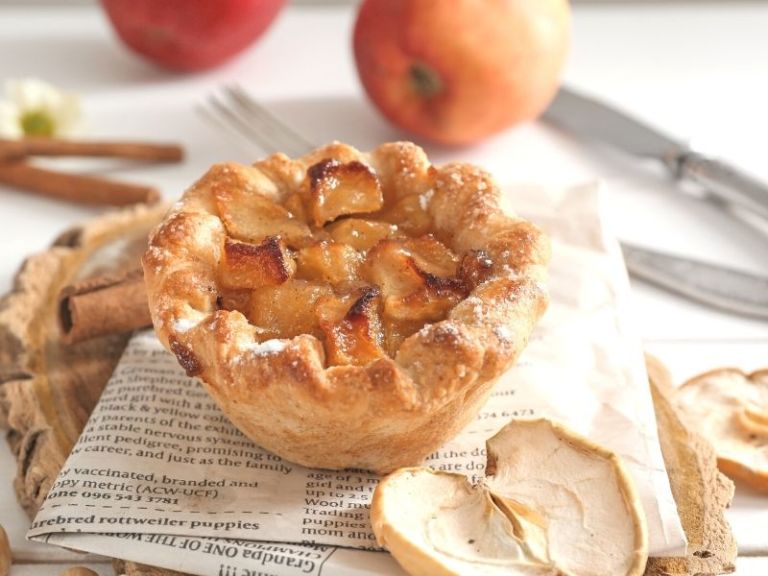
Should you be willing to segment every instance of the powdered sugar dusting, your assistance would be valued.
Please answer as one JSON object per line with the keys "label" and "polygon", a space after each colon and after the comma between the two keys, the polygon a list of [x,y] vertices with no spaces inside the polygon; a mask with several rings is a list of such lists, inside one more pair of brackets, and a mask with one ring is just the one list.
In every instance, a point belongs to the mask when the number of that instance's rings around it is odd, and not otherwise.
{"label": "powdered sugar dusting", "polygon": [[474,321],[479,322],[483,320],[485,316],[485,312],[483,302],[479,297],[475,296],[471,296],[465,300],[465,305],[470,307],[470,310]]}
{"label": "powdered sugar dusting", "polygon": [[275,339],[271,339],[260,343],[256,342],[246,347],[244,351],[251,353],[258,356],[264,356],[278,353],[284,350],[287,345],[285,341]]}
{"label": "powdered sugar dusting", "polygon": [[499,276],[512,280],[519,280],[520,276],[519,272],[509,265],[505,263],[501,268]]}
{"label": "powdered sugar dusting", "polygon": [[446,321],[435,324],[427,324],[418,332],[419,337],[433,341],[438,342],[450,341],[459,339],[461,336],[461,332],[455,324]]}
{"label": "powdered sugar dusting", "polygon": [[512,332],[506,325],[500,324],[495,327],[493,331],[495,336],[497,337],[500,342],[505,343],[511,342],[513,338]]}
{"label": "powdered sugar dusting", "polygon": [[174,322],[172,328],[176,333],[185,333],[198,325],[200,321],[187,317],[178,317]]}
{"label": "powdered sugar dusting", "polygon": [[419,196],[419,204],[422,210],[427,210],[434,194],[434,189],[430,189],[425,192]]}
{"label": "powdered sugar dusting", "polygon": [[289,343],[284,340],[270,339],[263,342],[250,342],[239,347],[239,354],[232,359],[234,363],[239,363],[250,357],[263,357],[277,354],[285,350]]}

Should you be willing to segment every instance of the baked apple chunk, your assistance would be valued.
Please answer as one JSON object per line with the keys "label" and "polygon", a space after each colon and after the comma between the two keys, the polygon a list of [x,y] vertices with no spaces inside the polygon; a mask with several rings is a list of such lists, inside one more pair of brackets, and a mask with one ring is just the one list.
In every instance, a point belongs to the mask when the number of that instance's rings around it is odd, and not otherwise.
{"label": "baked apple chunk", "polygon": [[297,256],[297,277],[326,283],[333,286],[348,285],[354,282],[358,277],[358,271],[361,261],[361,256],[354,248],[348,245],[331,241],[322,241],[318,243],[300,250]]}
{"label": "baked apple chunk", "polygon": [[396,225],[377,221],[351,217],[339,220],[325,227],[334,241],[345,244],[358,251],[364,252],[370,250],[381,240],[391,237],[402,236]]}
{"label": "baked apple chunk", "polygon": [[430,196],[429,194],[415,195],[417,194],[411,194],[401,198],[392,206],[381,212],[381,219],[387,222],[397,225],[407,233],[414,236],[426,234],[431,230],[431,220],[427,208]]}
{"label": "baked apple chunk", "polygon": [[336,142],[295,160],[278,153],[249,166],[218,164],[184,194],[152,236],[143,261],[151,311],[158,336],[185,366],[195,364],[195,374],[237,427],[261,446],[299,464],[328,468],[364,468],[382,472],[418,462],[465,426],[475,415],[491,391],[494,380],[517,358],[548,301],[544,285],[549,254],[546,237],[533,225],[500,209],[498,187],[487,173],[466,164],[432,167],[423,151],[411,143],[388,143],[367,154]]}
{"label": "baked apple chunk", "polygon": [[376,287],[365,287],[340,297],[326,297],[319,300],[317,310],[319,324],[324,336],[328,363],[335,365],[364,365],[386,355],[381,346],[382,330],[379,312],[380,304],[380,290]]}
{"label": "baked apple chunk", "polygon": [[394,240],[382,240],[368,254],[361,268],[361,275],[372,284],[381,287],[385,297],[406,294],[422,286],[424,281],[416,261],[402,241]]}
{"label": "baked apple chunk", "polygon": [[333,296],[333,291],[329,286],[302,280],[292,280],[283,284],[266,287],[252,292],[248,304],[247,317],[256,328],[261,339],[293,337],[302,334],[312,334],[319,335],[319,326],[315,311],[318,300]]}
{"label": "baked apple chunk", "polygon": [[256,193],[237,192],[226,188],[216,193],[216,202],[219,213],[229,235],[237,239],[249,242],[260,242],[265,238],[271,236],[279,236],[290,246],[301,245],[311,238],[311,232],[307,223],[298,219],[284,207],[271,199]]}
{"label": "baked apple chunk", "polygon": [[342,163],[332,159],[326,159],[310,167],[307,173],[310,187],[310,198],[311,212],[314,223],[318,227],[342,215],[374,212],[383,206],[383,199],[380,185],[375,175],[370,167],[358,161]]}
{"label": "baked apple chunk", "polygon": [[286,246],[278,236],[268,236],[262,243],[257,245],[225,238],[223,255],[220,263],[218,276],[220,285],[227,288],[242,289],[254,289],[262,287],[281,284],[289,279],[296,270],[296,263],[287,250]]}

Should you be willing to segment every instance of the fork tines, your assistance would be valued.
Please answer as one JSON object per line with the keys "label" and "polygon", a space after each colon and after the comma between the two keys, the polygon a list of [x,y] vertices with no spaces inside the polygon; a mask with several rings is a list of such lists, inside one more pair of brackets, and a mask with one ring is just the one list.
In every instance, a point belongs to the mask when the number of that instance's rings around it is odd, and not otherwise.
{"label": "fork tines", "polygon": [[315,146],[285,124],[250,96],[241,86],[234,84],[222,88],[220,92],[211,94],[199,110],[206,118],[243,137],[266,153],[281,151],[290,156],[301,156]]}

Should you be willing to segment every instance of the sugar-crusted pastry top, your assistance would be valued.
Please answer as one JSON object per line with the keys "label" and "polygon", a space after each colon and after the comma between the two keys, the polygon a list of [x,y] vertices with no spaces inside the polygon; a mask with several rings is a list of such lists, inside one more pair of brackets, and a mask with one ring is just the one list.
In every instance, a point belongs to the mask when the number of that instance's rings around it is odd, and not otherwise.
{"label": "sugar-crusted pastry top", "polygon": [[[231,163],[216,165],[184,194],[152,236],[143,262],[156,332],[189,374],[199,376],[235,423],[260,444],[301,463],[328,467],[355,466],[383,470],[404,454],[363,454],[356,448],[342,458],[319,455],[322,449],[289,448],[317,410],[346,410],[375,419],[365,431],[372,443],[376,422],[404,411],[422,419],[405,425],[428,436],[404,455],[411,464],[434,448],[439,433],[428,427],[429,414],[478,403],[474,393],[501,373],[521,351],[547,300],[543,284],[549,246],[541,232],[527,221],[502,213],[498,204],[499,188],[486,172],[462,163],[433,168],[420,148],[410,143],[387,143],[366,154],[335,142],[294,161],[279,153],[249,166]],[[272,428],[251,422],[255,390],[268,411],[285,412]],[[449,432],[468,418],[456,416],[457,425],[442,423]],[[269,405],[285,403],[289,396],[293,407]]]}

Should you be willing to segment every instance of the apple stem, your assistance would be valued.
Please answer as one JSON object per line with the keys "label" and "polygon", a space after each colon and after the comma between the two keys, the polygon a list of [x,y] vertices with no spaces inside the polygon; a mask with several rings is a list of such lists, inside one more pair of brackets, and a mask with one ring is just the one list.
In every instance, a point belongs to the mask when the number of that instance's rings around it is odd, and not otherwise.
{"label": "apple stem", "polygon": [[443,83],[439,74],[432,68],[422,63],[411,64],[409,71],[410,80],[417,93],[428,98],[438,95],[443,89]]}

